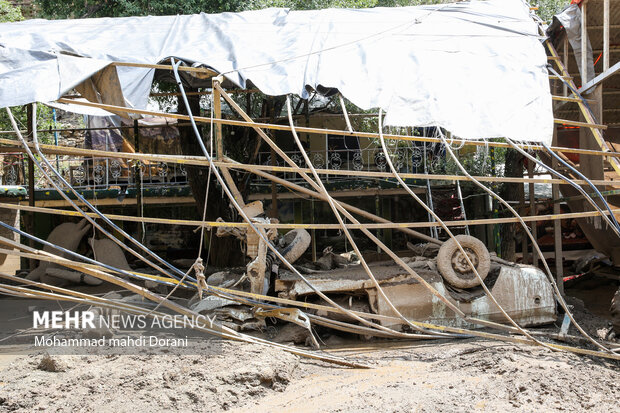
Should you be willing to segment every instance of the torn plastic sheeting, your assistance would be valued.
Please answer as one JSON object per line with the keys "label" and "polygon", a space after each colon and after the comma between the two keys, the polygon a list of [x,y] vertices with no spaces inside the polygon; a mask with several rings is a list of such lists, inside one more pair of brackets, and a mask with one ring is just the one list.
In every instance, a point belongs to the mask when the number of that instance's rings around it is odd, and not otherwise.
{"label": "torn plastic sheeting", "polygon": [[[461,138],[472,139],[506,137],[522,141],[551,142],[553,119],[545,52],[540,42],[537,25],[531,17],[528,5],[522,0],[490,0],[415,7],[297,11],[276,8],[240,13],[65,20],[59,21],[34,20],[0,25],[0,47],[21,49],[18,54],[6,50],[0,63],[0,106],[12,106],[31,102],[56,100],[64,91],[62,85],[77,84],[92,75],[93,66],[98,68],[102,60],[154,64],[173,56],[191,64],[210,66],[244,88],[248,79],[265,94],[272,95],[296,94],[306,97],[309,89],[335,88],[362,109],[382,107],[387,113],[385,124],[400,126],[442,126]],[[146,106],[154,69],[117,67],[125,98],[140,109]],[[84,66],[51,64],[62,52],[84,57]],[[30,70],[39,63],[38,52],[47,63],[37,71]]]}
{"label": "torn plastic sheeting", "polygon": [[[546,31],[548,35],[560,28],[560,26],[564,27],[569,42],[573,50],[579,72],[583,74],[582,62],[581,27],[582,15],[581,10],[577,4],[571,4],[565,8],[562,12],[554,16],[552,23]],[[586,53],[587,63],[587,72],[586,81],[592,80],[595,76],[595,74],[591,44],[589,38],[586,39],[587,49]]]}

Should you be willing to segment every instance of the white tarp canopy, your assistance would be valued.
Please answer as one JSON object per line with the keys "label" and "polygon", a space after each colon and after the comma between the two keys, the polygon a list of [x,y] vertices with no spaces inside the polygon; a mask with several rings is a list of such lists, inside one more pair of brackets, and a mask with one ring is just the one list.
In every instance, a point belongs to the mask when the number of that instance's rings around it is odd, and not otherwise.
{"label": "white tarp canopy", "polygon": [[[49,21],[39,20],[0,24],[0,107],[20,105],[36,101],[53,101],[114,61],[155,64],[173,56],[189,64],[200,64],[210,67],[241,87],[249,80],[264,93],[270,95],[297,94],[306,98],[308,88],[336,88],[348,99],[363,109],[382,107],[387,113],[385,124],[396,126],[440,126],[465,139],[507,137],[519,140],[551,143],[553,119],[545,52],[527,4],[522,0],[489,0],[417,7],[299,11],[275,8],[249,12],[172,16],[86,19]],[[137,108],[146,108],[154,72],[152,68],[116,67],[125,99]]]}

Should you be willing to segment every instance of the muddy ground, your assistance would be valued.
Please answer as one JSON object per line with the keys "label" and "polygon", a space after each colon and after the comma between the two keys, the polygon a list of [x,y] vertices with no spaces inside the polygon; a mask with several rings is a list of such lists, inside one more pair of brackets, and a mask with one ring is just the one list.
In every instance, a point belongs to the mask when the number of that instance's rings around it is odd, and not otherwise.
{"label": "muddy ground", "polygon": [[[369,365],[370,369],[345,368],[303,358],[270,347],[217,340],[204,341],[196,355],[161,354],[156,351],[137,355],[94,355],[52,356],[49,360],[41,350],[25,355],[11,355],[0,347],[0,411],[54,411],[63,412],[86,411],[106,412],[145,411],[162,412],[166,411],[343,412],[413,412],[509,411],[514,412],[553,411],[586,411],[610,413],[620,411],[620,362],[548,351],[544,348],[475,339],[430,342],[372,341],[364,342],[332,336],[326,339],[323,351]],[[609,320],[589,313],[578,300],[570,299],[579,322],[594,336],[603,338],[609,327]],[[534,331],[558,331],[554,326]],[[568,334],[577,335],[573,327]]]}
{"label": "muddy ground", "polygon": [[41,363],[43,355],[23,356],[4,366],[0,376],[0,411],[86,411],[109,412],[138,411],[288,411],[329,412],[389,411],[450,412],[473,411],[588,411],[609,413],[620,410],[620,364],[562,353],[552,353],[544,349],[468,339],[464,341],[436,343],[384,343],[379,350],[364,344],[355,349],[331,349],[332,353],[367,363],[374,368],[366,370],[336,367],[257,345],[232,343],[216,343],[198,356],[145,355],[103,356],[53,356],[57,366]]}
{"label": "muddy ground", "polygon": [[521,412],[544,411],[586,411],[610,413],[620,411],[620,363],[563,353],[550,352],[542,348],[473,339],[437,342],[343,342],[332,337],[324,351],[370,365],[371,369],[343,368],[303,358],[259,345],[217,341],[206,343],[198,355],[177,355],[51,356],[51,360],[42,353],[0,359],[0,411],[54,411],[65,412],[86,411],[109,412],[142,411],[162,412],[166,411],[345,412],[413,412],[510,411]]}

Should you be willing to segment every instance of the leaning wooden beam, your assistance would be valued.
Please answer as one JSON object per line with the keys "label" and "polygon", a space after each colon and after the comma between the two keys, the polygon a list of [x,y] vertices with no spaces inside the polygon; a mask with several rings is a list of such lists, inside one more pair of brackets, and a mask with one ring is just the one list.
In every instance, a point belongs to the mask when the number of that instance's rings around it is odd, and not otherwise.
{"label": "leaning wooden beam", "polygon": [[[570,87],[573,97],[581,100],[577,103],[584,118],[588,124],[596,124],[595,118],[589,107],[582,101],[581,102],[582,96],[576,92],[576,86],[571,78],[566,81]],[[592,134],[601,149],[605,152],[611,152],[611,148],[604,139],[601,129],[593,127],[589,127]],[[616,172],[620,174],[620,161],[617,155],[615,155],[608,157],[608,161]],[[585,73],[587,72],[585,59],[586,53],[582,52],[582,85],[586,85]],[[560,71],[564,75],[569,75],[566,64],[565,66],[559,58],[555,62]],[[549,40],[546,40],[545,43],[551,55],[555,57],[559,57],[555,48]],[[582,12],[585,13],[585,4],[583,4]],[[585,35],[582,35],[582,42],[585,42]],[[583,31],[585,28],[585,21],[582,26]],[[582,43],[583,51],[587,50]],[[585,20],[585,15],[584,13],[583,19]]]}
{"label": "leaning wooden beam", "polygon": [[[185,115],[138,109],[132,109],[111,105],[102,104],[90,102],[77,101],[62,98],[57,101],[63,103],[70,103],[83,106],[100,108],[108,110],[122,110],[132,113],[156,116],[162,116],[184,120],[189,120],[189,116]],[[271,124],[228,119],[214,119],[195,116],[194,118],[197,123],[213,123],[232,126],[251,127],[258,127],[262,129],[268,129],[286,131],[291,131],[291,127],[286,125]],[[304,127],[300,126],[295,129],[300,133],[317,134],[330,134],[342,136],[362,137],[378,139],[379,137],[378,133],[327,129]],[[411,136],[391,134],[385,134],[384,138],[390,140],[397,140],[419,142],[441,143],[440,138],[430,137]],[[568,153],[582,153],[592,155],[597,155],[611,157],[620,156],[620,153],[608,150],[594,151],[585,151],[575,148],[563,148],[552,148],[552,150]],[[477,146],[510,148],[509,144],[501,142],[465,140],[463,144]],[[530,150],[546,150],[540,145],[520,145],[523,149]]]}
{"label": "leaning wooden beam", "polygon": [[[0,244],[19,249],[15,250],[0,249],[2,253],[11,254],[33,259],[55,263],[92,276],[119,286],[140,295],[149,300],[158,303],[179,314],[191,317],[198,317],[199,314],[170,300],[160,296],[144,288],[103,271],[92,269],[83,265],[83,263],[75,262],[51,253],[26,247],[9,239],[0,236]],[[253,337],[235,331],[225,326],[213,323],[209,327],[203,326],[201,330],[229,339],[271,346],[302,356],[346,366],[355,367],[366,367],[359,364],[342,359],[311,352]]]}
{"label": "leaning wooden beam", "polygon": [[587,94],[593,91],[595,87],[604,81],[617,73],[620,69],[620,61],[591,80],[585,84],[578,90],[582,94]]}
{"label": "leaning wooden beam", "polygon": [[607,129],[607,125],[589,123],[571,120],[561,119],[554,119],[554,123],[564,125],[583,127],[589,128],[593,128],[605,130]]}
{"label": "leaning wooden beam", "polygon": [[[172,66],[164,64],[146,64],[142,63],[120,62],[112,62],[111,65],[113,66],[130,67],[143,68],[165,70],[172,70]],[[201,67],[179,66],[178,69],[179,71],[205,74],[209,76],[216,76],[217,72],[213,71],[213,70]]]}
{"label": "leaning wooden beam", "polygon": [[[25,250],[30,252],[1,250],[1,252],[52,262],[86,273],[124,287],[156,302],[160,302],[171,309],[185,315],[196,315],[192,311],[168,301],[140,287],[110,275],[103,271],[97,271],[82,267],[81,264],[52,254],[26,247],[4,237],[0,237],[0,243],[21,250]],[[416,325],[441,331],[472,335],[480,337],[526,344],[532,344],[531,340],[473,330],[415,322]],[[330,362],[352,366],[355,363],[349,363],[343,360],[322,356],[309,352],[271,343],[265,340],[255,339],[258,344],[272,345],[293,353]],[[580,354],[603,357],[620,360],[620,355],[614,354],[608,354],[596,351],[554,344],[548,346],[557,350],[568,351]],[[251,338],[218,325],[218,332],[228,338],[246,341]]]}
{"label": "leaning wooden beam", "polygon": [[[155,92],[150,94],[150,96],[154,97],[175,96],[179,96],[183,95],[179,92]],[[261,91],[258,89],[235,89],[230,91],[230,93],[237,94],[259,93]],[[186,96],[195,96],[210,95],[214,92],[211,90],[205,90],[207,91],[193,92],[186,92]],[[62,97],[67,97],[66,95]]]}
{"label": "leaning wooden beam", "polygon": [[[131,222],[140,222],[165,225],[177,225],[194,227],[217,228],[223,227],[248,228],[249,224],[242,222],[226,222],[187,220],[129,216],[112,214],[105,214],[108,218],[114,221]],[[428,228],[441,226],[436,222],[412,222],[402,223],[387,222],[383,223],[376,223],[346,224],[347,229],[359,229],[363,228],[374,229]],[[24,211],[36,212],[54,215],[78,217],[84,216],[76,211],[56,209],[44,207],[37,207],[8,203],[0,203],[0,208]],[[594,217],[601,214],[597,211],[588,211],[575,213],[551,214],[521,217],[526,222],[555,221],[567,219]],[[477,219],[466,220],[444,221],[446,226],[453,227],[468,225],[489,225],[520,222],[517,217]],[[255,226],[262,228],[291,229],[340,229],[340,224],[306,224],[284,223],[273,224],[255,223]],[[612,213],[620,215],[620,209],[613,209]],[[87,213],[90,217],[97,218],[95,213]],[[609,215],[608,211],[604,210],[604,215]]]}
{"label": "leaning wooden beam", "polygon": [[[254,165],[229,162],[222,165],[228,168],[249,171],[256,174],[259,171],[265,171],[295,173],[307,173],[309,168],[278,166],[274,167],[269,165]],[[566,182],[557,178],[529,178],[507,177],[475,176],[473,177],[482,182],[505,183],[527,183],[566,184]],[[325,169],[315,169],[319,174],[328,175],[349,176],[375,178],[391,178],[392,176],[387,172],[365,171],[337,170]],[[411,179],[449,181],[468,181],[468,178],[460,175],[423,174],[415,173],[399,173],[400,176],[405,179]],[[619,185],[620,181],[608,180],[590,180],[596,185]],[[587,185],[586,180],[573,180],[573,182],[583,185]],[[218,162],[214,162],[215,165],[221,166]]]}
{"label": "leaning wooden beam", "polygon": [[[564,273],[563,264],[562,237],[562,233],[561,222],[558,220],[554,220],[554,250],[556,283],[561,294],[564,294],[564,286],[563,277]],[[561,197],[559,184],[552,184],[552,197],[555,201]],[[560,214],[560,202],[554,202],[553,209],[553,214]],[[555,157],[552,160],[552,168],[557,170],[559,163]],[[554,127],[554,141],[557,141],[557,131]]]}
{"label": "leaning wooden beam", "polygon": [[[116,152],[40,144],[41,149],[43,153],[54,155],[64,155],[87,156],[106,158],[127,159],[147,161],[173,163],[208,167],[209,163],[204,157],[179,155],[169,155]],[[241,170],[253,172],[258,170],[264,171],[294,173],[301,172],[309,173],[309,168],[263,165],[244,164],[228,159],[222,161],[215,161],[214,165],[231,169]],[[482,182],[527,183],[564,184],[565,182],[556,178],[533,178],[475,176],[476,179]],[[319,174],[376,178],[391,178],[390,174],[386,172],[370,171],[362,171],[323,169],[316,169]],[[415,179],[447,181],[467,181],[468,179],[461,175],[403,173],[399,175],[406,179]],[[620,181],[608,180],[590,180],[594,185],[619,185]],[[0,138],[0,144],[15,144],[14,140]],[[575,179],[574,182],[581,185],[588,185],[587,181]],[[10,152],[24,152],[23,148],[10,148]],[[33,143],[28,145],[33,148]]]}

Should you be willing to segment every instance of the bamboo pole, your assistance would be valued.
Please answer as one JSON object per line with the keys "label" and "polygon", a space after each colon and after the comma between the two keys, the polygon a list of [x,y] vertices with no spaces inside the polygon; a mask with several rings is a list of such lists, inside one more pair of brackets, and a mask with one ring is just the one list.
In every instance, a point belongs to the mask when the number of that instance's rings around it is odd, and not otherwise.
{"label": "bamboo pole", "polygon": [[[90,268],[82,263],[75,262],[47,252],[26,247],[0,236],[0,243],[11,247],[21,249],[18,251],[12,250],[0,249],[0,253],[6,253],[54,263],[61,265],[122,287],[128,290],[140,295],[149,300],[157,303],[179,314],[191,317],[198,317],[199,314],[189,309],[175,303],[144,288],[103,271]],[[252,337],[235,331],[225,326],[214,322],[208,327],[202,325],[202,330],[226,338],[235,340],[271,346],[302,356],[333,363],[353,367],[364,367],[358,363],[351,362],[338,358],[334,358],[316,353],[310,352]],[[25,248],[30,252],[22,252]]]}
{"label": "bamboo pole", "polygon": [[[6,238],[0,236],[0,243],[20,250],[18,251],[1,249],[0,252],[18,255],[59,264],[72,269],[83,272],[98,278],[126,288],[152,301],[160,303],[172,310],[184,315],[193,316],[198,315],[190,310],[178,305],[143,288],[102,271],[94,270],[89,266],[85,267],[82,263],[78,263],[47,252],[29,248]],[[334,358],[300,350],[291,347],[269,342],[265,340],[257,339],[236,332],[218,324],[213,325],[217,328],[209,331],[227,338],[277,347],[295,354],[343,365],[361,367],[356,363],[352,363],[342,359]],[[451,333],[472,335],[484,338],[527,344],[534,344],[530,339],[506,336],[498,334],[460,328],[415,322],[418,326]],[[567,351],[579,354],[588,355],[620,360],[620,355],[548,343],[548,346],[556,350]],[[25,249],[31,252],[21,252]],[[509,327],[502,326],[509,330]]]}
{"label": "bamboo pole", "polygon": [[[70,103],[83,106],[101,108],[109,111],[114,110],[118,111],[121,110],[131,113],[156,116],[161,116],[184,120],[189,120],[189,116],[185,115],[123,107],[90,102],[77,101],[62,98],[57,100],[59,103]],[[288,125],[271,124],[228,119],[214,119],[195,116],[194,119],[197,123],[214,123],[223,125],[249,127],[257,127],[263,129],[268,129],[286,131],[291,131],[291,127]],[[299,133],[318,134],[332,134],[342,136],[363,137],[377,139],[379,138],[378,133],[354,131],[315,128],[298,126],[296,129]],[[384,139],[408,141],[439,143],[442,141],[438,138],[390,134],[385,134]],[[570,153],[581,153],[611,157],[620,156],[620,153],[614,152],[607,150],[583,152],[579,149],[575,148],[552,148],[552,150]],[[465,140],[463,144],[477,146],[510,148],[509,144],[501,142]],[[540,145],[519,145],[526,150],[546,150]]]}
{"label": "bamboo pole", "polygon": [[[564,295],[563,266],[563,259],[562,236],[561,220],[554,220],[554,254],[556,274],[556,281],[560,294]],[[557,202],[560,197],[559,184],[553,184],[552,187],[553,209],[554,215],[561,215],[560,204],[561,203]],[[557,170],[558,166],[558,162],[556,158],[552,156],[552,169]],[[557,140],[557,129],[554,127],[554,144]]]}
{"label": "bamboo pole", "polygon": [[[217,228],[221,227],[232,228],[249,228],[249,224],[242,222],[225,222],[188,220],[130,216],[113,214],[106,214],[107,217],[113,221],[140,222],[154,224],[187,226],[194,227]],[[349,223],[345,226],[350,229],[396,229],[440,227],[438,222],[413,222],[397,223],[387,221],[383,223],[363,223],[357,224]],[[32,207],[24,205],[0,202],[0,208],[36,212],[54,215],[79,217],[83,215],[76,211],[56,209],[44,207]],[[567,219],[573,219],[600,216],[598,211],[557,214],[551,214],[521,217],[525,222],[556,221]],[[255,226],[263,228],[290,229],[341,229],[340,224],[334,224],[268,223],[262,223],[256,222]],[[444,221],[447,227],[458,227],[466,225],[490,225],[510,223],[519,223],[518,218],[512,217],[496,218]],[[616,215],[620,215],[620,209],[611,210]],[[90,217],[99,218],[95,213],[87,213]],[[604,215],[609,215],[608,211],[604,210]]]}
{"label": "bamboo pole", "polygon": [[[112,62],[111,65],[114,66],[129,67],[144,68],[164,70],[172,70],[172,66],[163,64],[147,64],[143,63],[123,62]],[[216,76],[218,73],[210,69],[199,67],[183,66],[179,66],[177,69],[180,71],[205,74],[209,76]]]}
{"label": "bamboo pole", "polygon": [[[67,155],[101,157],[159,162],[175,163],[184,165],[209,166],[209,162],[204,157],[181,155],[144,154],[124,152],[115,152],[99,150],[86,149],[40,144],[43,153],[54,155]],[[284,172],[293,173],[299,172],[308,173],[310,169],[298,167],[244,164],[225,158],[225,160],[212,162],[215,166],[248,171],[252,172],[259,171]],[[521,183],[533,182],[550,184],[557,183],[565,183],[561,180],[556,178],[534,178],[503,177],[475,176],[473,177],[482,182]],[[375,178],[391,178],[390,174],[386,172],[319,169],[315,169],[320,175],[332,175]],[[466,177],[459,175],[403,173],[399,175],[405,179],[414,179],[448,181],[460,180],[467,181]],[[605,185],[609,186],[620,185],[620,180],[590,180],[596,185]],[[580,150],[579,152],[586,155],[598,155],[597,151]],[[14,140],[0,138],[0,144],[13,144]],[[583,185],[587,185],[587,181],[575,179],[574,182]],[[15,152],[20,152],[24,150],[16,148]]]}

